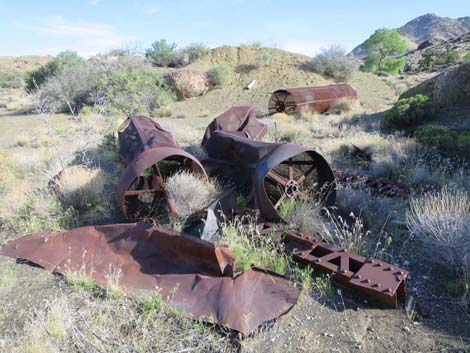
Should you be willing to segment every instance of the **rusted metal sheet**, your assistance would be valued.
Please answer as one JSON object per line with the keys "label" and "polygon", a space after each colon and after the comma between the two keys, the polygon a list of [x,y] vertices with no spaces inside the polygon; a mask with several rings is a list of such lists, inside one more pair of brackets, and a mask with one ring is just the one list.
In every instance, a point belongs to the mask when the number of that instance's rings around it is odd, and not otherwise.
{"label": "rusted metal sheet", "polygon": [[234,257],[228,248],[215,246],[210,243],[191,236],[142,223],[93,226],[78,228],[67,232],[55,234],[46,233],[30,235],[10,242],[0,248],[0,254],[11,257],[25,259],[50,271],[64,275],[73,273],[88,276],[98,285],[105,288],[111,283],[116,283],[126,291],[139,290],[157,290],[163,300],[173,307],[183,310],[188,317],[226,326],[247,335],[255,331],[261,324],[275,319],[289,311],[298,299],[299,289],[294,287],[283,277],[259,269],[253,268],[237,276],[233,276]]}
{"label": "rusted metal sheet", "polygon": [[293,255],[294,260],[320,271],[332,274],[335,281],[350,288],[368,298],[376,300],[394,308],[398,307],[398,299],[405,299],[405,282],[408,275],[407,271],[377,259],[364,257],[322,241],[310,235],[270,223],[263,223],[258,226],[259,233],[263,235],[268,234],[284,244],[285,249]]}
{"label": "rusted metal sheet", "polygon": [[259,121],[256,117],[256,106],[237,106],[231,108],[214,119],[208,126],[205,131],[202,142],[203,146],[214,131],[223,131],[235,133],[252,140],[260,141],[267,131],[267,126]]}
{"label": "rusted metal sheet", "polygon": [[281,89],[272,93],[268,105],[268,110],[270,114],[279,113],[296,114],[300,114],[308,112],[315,113],[322,113],[327,111],[341,100],[355,100],[358,98],[357,93],[349,84],[338,84],[336,85]]}
{"label": "rusted metal sheet", "polygon": [[[249,124],[238,124],[239,119],[235,119],[230,115],[222,115],[224,124],[213,122],[209,126],[201,144],[209,157],[203,161],[206,168],[211,175],[229,179],[237,185],[238,189],[246,198],[250,207],[260,210],[261,218],[275,222],[281,220],[279,210],[283,202],[289,202],[297,199],[307,201],[317,200],[326,206],[333,206],[335,199],[335,185],[333,172],[324,158],[317,152],[309,148],[293,144],[280,144],[255,141],[265,134],[265,126],[258,122],[254,116]],[[251,107],[235,107],[237,111],[245,112],[245,116],[251,111]]]}
{"label": "rusted metal sheet", "polygon": [[166,212],[171,216],[177,216],[174,204],[165,188],[165,180],[170,176],[179,171],[187,170],[207,177],[204,169],[196,158],[182,149],[171,134],[150,118],[142,116],[135,116],[127,119],[121,126],[118,133],[119,139],[119,155],[126,168],[117,186],[116,197],[119,206],[126,217],[132,220],[141,219]]}

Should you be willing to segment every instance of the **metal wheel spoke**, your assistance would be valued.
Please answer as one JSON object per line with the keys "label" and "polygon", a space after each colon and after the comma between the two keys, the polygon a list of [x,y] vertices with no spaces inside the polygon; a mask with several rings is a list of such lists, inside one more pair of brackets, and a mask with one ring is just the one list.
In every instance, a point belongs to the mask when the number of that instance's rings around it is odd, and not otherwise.
{"label": "metal wheel spoke", "polygon": [[315,166],[313,166],[307,170],[297,181],[298,184],[301,185],[307,176],[312,173],[315,168]]}
{"label": "metal wheel spoke", "polygon": [[272,170],[268,172],[266,176],[273,181],[281,185],[281,186],[285,186],[287,184],[287,180],[286,180],[282,177]]}
{"label": "metal wheel spoke", "polygon": [[155,175],[155,180],[157,184],[162,190],[167,204],[170,212],[169,213],[171,217],[175,217],[178,215],[176,209],[174,202],[167,190],[166,187],[163,177],[160,170],[157,163],[156,163],[155,168],[156,166],[157,175]]}
{"label": "metal wheel spoke", "polygon": [[289,180],[294,180],[294,169],[292,163],[292,159],[289,159]]}
{"label": "metal wheel spoke", "polygon": [[285,193],[283,193],[283,194],[279,199],[274,206],[275,209],[277,210],[281,204],[285,199],[287,197]]}

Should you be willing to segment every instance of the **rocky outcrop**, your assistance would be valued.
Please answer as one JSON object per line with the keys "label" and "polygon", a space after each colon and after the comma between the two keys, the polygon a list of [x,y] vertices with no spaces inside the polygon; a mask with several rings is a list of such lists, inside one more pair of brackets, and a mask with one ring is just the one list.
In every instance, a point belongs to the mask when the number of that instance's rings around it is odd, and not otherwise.
{"label": "rocky outcrop", "polygon": [[181,99],[185,99],[200,96],[204,94],[212,88],[211,80],[208,74],[204,72],[193,70],[182,69],[182,70],[173,71],[167,75],[167,79],[170,84],[175,90],[177,92]]}

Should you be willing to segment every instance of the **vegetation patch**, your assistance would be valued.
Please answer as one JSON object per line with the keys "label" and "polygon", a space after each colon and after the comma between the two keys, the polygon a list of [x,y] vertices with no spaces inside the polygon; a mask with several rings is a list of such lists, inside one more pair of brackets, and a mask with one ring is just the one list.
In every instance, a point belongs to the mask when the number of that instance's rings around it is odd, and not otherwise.
{"label": "vegetation patch", "polygon": [[395,104],[392,109],[386,112],[384,116],[384,127],[388,130],[404,130],[412,128],[430,118],[432,114],[432,105],[429,97],[421,94],[418,94],[412,97],[399,99]]}
{"label": "vegetation patch", "polygon": [[453,131],[447,128],[440,127],[428,126],[416,131],[415,136],[418,142],[426,146],[435,147],[445,156],[452,157],[461,157],[468,160],[470,157],[469,153],[470,149],[470,131],[462,132],[461,133]]}
{"label": "vegetation patch", "polygon": [[215,86],[222,86],[226,84],[229,80],[233,73],[233,69],[231,65],[227,63],[222,63],[217,65],[210,69],[208,73],[211,79],[211,80]]}

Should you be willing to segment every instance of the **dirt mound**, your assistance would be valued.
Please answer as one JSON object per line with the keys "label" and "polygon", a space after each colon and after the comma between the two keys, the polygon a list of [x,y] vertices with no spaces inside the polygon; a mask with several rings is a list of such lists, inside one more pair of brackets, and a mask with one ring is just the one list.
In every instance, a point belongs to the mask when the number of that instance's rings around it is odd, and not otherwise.
{"label": "dirt mound", "polygon": [[[262,48],[250,46],[231,47],[225,46],[212,50],[204,57],[186,68],[190,70],[207,71],[216,65],[227,62],[233,69],[233,73],[227,83],[221,87],[213,90],[198,98],[183,102],[176,102],[173,107],[175,112],[190,116],[213,116],[226,110],[236,105],[255,105],[261,113],[267,113],[269,99],[273,91],[283,88],[314,86],[330,84],[334,82],[306,69],[306,65],[312,58],[273,48]],[[383,80],[371,74],[356,72],[349,82],[357,91],[366,108],[375,109],[380,106],[392,102],[396,95],[394,90]],[[270,60],[263,65],[259,64],[261,56],[269,56]],[[256,79],[255,85],[249,90],[244,90],[245,85]]]}

